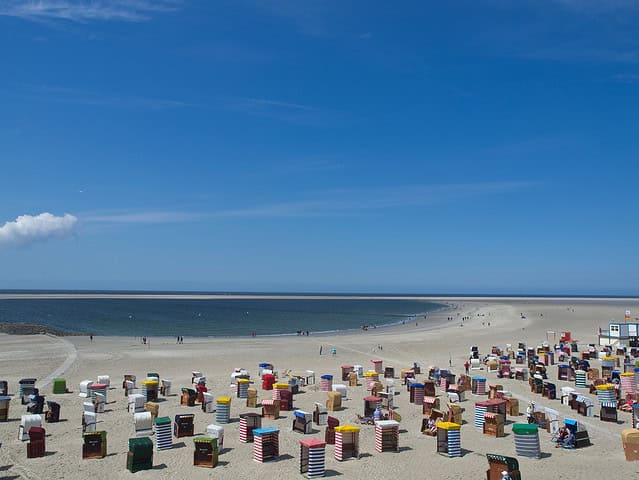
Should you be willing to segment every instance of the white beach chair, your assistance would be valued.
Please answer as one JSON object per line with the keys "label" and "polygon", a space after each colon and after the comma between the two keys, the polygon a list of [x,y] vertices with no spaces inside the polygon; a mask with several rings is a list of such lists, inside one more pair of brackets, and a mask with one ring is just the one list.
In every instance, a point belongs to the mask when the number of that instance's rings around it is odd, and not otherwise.
{"label": "white beach chair", "polygon": [[97,383],[107,385],[107,387],[110,387],[110,376],[108,375],[99,375],[97,378]]}
{"label": "white beach chair", "polygon": [[323,425],[327,425],[328,421],[328,415],[327,408],[322,403],[315,402],[315,412],[314,419],[317,425],[321,426]]}
{"label": "white beach chair", "polygon": [[342,384],[333,384],[332,387],[332,391],[339,392],[341,395],[342,399],[347,399],[347,386]]}
{"label": "white beach chair", "polygon": [[95,409],[96,413],[104,413],[106,401],[106,398],[103,394],[99,393],[95,393],[95,397],[94,401]]}
{"label": "white beach chair", "polygon": [[171,389],[172,381],[167,379],[162,379],[161,382],[162,387],[161,388],[162,392],[165,392],[162,394],[166,397],[171,395]]}
{"label": "white beach chair", "polygon": [[83,432],[95,432],[96,430],[97,418],[97,414],[93,412],[85,411],[82,418],[83,428]]}
{"label": "white beach chair", "polygon": [[213,394],[212,394],[208,392],[203,392],[203,403],[202,408],[205,413],[212,413],[214,410],[214,399],[215,401]]}
{"label": "white beach chair", "polygon": [[219,451],[220,453],[223,448],[224,438],[224,428],[221,426],[213,424],[207,425],[206,434],[207,436],[213,438],[217,438],[217,442]]}
{"label": "white beach chair", "polygon": [[86,412],[96,413],[96,411],[95,404],[92,402],[83,402],[83,411]]}
{"label": "white beach chair", "polygon": [[81,382],[80,383],[80,391],[79,396],[85,398],[89,396],[88,388],[94,383],[92,380],[85,380]]}
{"label": "white beach chair", "polygon": [[42,417],[38,413],[33,415],[22,415],[21,419],[21,423],[19,427],[18,440],[25,441],[30,439],[28,432],[31,427],[42,427]]}
{"label": "white beach chair", "polygon": [[144,404],[146,401],[146,397],[141,394],[130,394],[128,397],[128,409],[129,413],[136,413],[144,411]]}
{"label": "white beach chair", "polygon": [[148,436],[153,434],[153,427],[152,416],[151,412],[142,412],[136,413],[134,415],[135,433],[136,437]]}
{"label": "white beach chair", "polygon": [[470,370],[481,370],[483,369],[480,359],[471,359],[470,362]]}

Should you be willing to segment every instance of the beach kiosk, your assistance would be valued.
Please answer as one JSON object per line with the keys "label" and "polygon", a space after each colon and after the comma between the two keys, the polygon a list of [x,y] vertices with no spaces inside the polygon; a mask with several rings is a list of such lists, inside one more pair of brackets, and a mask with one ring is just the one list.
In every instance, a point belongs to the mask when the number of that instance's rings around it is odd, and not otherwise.
{"label": "beach kiosk", "polygon": [[253,430],[254,442],[253,460],[257,462],[262,463],[267,460],[274,459],[279,457],[279,429],[274,427],[265,427]]}
{"label": "beach kiosk", "polygon": [[485,454],[489,463],[489,468],[487,471],[487,480],[501,480],[505,477],[501,473],[505,471],[511,480],[521,480],[521,474],[520,474],[518,461],[516,458],[493,454]]}
{"label": "beach kiosk", "polygon": [[253,430],[257,428],[261,428],[262,424],[261,420],[262,420],[261,416],[255,413],[240,413],[239,439],[240,443],[248,443],[253,442]]}
{"label": "beach kiosk", "polygon": [[445,454],[449,457],[461,457],[461,425],[456,423],[448,422],[437,422],[437,438],[436,451],[439,453]]}
{"label": "beach kiosk", "polygon": [[541,456],[538,428],[537,424],[531,424],[515,423],[512,428],[514,436],[516,454],[519,456],[534,458],[540,458],[540,454]]}
{"label": "beach kiosk", "polygon": [[82,459],[101,458],[106,457],[107,451],[107,431],[97,431],[95,432],[87,432],[83,433]]}
{"label": "beach kiosk", "polygon": [[379,420],[375,422],[375,447],[377,452],[381,453],[387,451],[399,451],[399,423],[395,420]]}
{"label": "beach kiosk", "polygon": [[207,468],[214,468],[218,463],[218,454],[217,439],[206,436],[194,437],[194,446],[193,465],[195,466]]}
{"label": "beach kiosk", "polygon": [[300,439],[300,473],[306,476],[306,478],[319,478],[325,476],[325,449],[326,443],[316,438],[307,438],[303,439]]}
{"label": "beach kiosk", "polygon": [[360,428],[352,425],[343,425],[334,427],[335,433],[335,446],[334,455],[336,460],[341,461],[351,458],[359,459],[359,438]]}

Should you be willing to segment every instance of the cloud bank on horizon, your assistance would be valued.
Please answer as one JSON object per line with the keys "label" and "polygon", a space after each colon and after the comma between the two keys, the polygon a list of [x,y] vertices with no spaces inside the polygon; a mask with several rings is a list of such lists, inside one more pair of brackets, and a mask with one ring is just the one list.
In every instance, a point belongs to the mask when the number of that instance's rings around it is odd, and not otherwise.
{"label": "cloud bank on horizon", "polygon": [[5,222],[0,228],[0,248],[21,247],[36,242],[45,241],[52,238],[63,238],[71,236],[75,230],[79,219],[73,215],[67,213],[62,216],[58,216],[45,212],[35,216],[26,214],[17,217],[15,221]]}

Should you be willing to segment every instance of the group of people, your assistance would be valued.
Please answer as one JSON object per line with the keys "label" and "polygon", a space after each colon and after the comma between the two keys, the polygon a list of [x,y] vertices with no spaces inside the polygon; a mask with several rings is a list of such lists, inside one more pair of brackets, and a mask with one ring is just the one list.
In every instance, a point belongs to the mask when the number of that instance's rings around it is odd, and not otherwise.
{"label": "group of people", "polygon": [[181,336],[177,336],[176,344],[183,344],[183,337]]}
{"label": "group of people", "polygon": [[[567,427],[565,426],[560,428],[555,440],[556,445],[554,446],[557,448],[561,447],[568,448],[574,448],[575,437],[574,433]],[[531,401],[528,405],[526,410],[526,414],[529,424],[533,424],[537,422],[537,421],[534,415],[535,411],[535,402]]]}
{"label": "group of people", "polygon": [[564,426],[559,431],[557,435],[555,448],[561,447],[568,448],[574,448],[574,444],[575,436],[573,432],[568,428]]}

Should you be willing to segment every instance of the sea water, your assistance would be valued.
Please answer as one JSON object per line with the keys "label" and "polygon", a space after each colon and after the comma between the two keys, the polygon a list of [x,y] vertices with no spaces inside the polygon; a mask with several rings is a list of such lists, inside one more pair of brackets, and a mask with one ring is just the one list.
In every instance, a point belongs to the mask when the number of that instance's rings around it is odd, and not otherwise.
{"label": "sea water", "polygon": [[0,322],[20,322],[41,324],[64,331],[100,335],[129,336],[235,336],[296,334],[300,331],[315,333],[357,329],[365,325],[372,328],[412,321],[425,321],[424,316],[445,306],[444,305],[420,300],[356,299],[337,299],[333,298],[305,299],[296,298],[282,299],[259,298],[255,299],[235,298],[231,297],[223,299],[90,299],[86,298],[56,299],[0,299]]}

